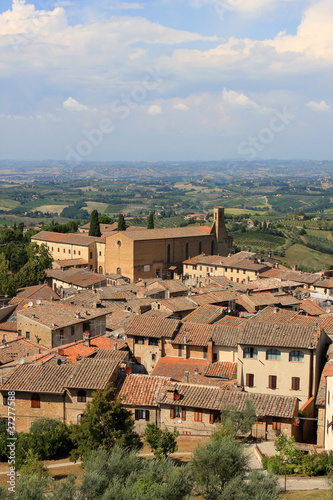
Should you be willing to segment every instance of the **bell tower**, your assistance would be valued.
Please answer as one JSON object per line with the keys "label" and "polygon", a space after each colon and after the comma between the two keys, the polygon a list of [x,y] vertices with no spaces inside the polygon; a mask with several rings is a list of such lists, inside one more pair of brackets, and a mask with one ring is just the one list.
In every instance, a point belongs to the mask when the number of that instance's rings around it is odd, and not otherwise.
{"label": "bell tower", "polygon": [[214,208],[214,221],[213,225],[215,232],[216,239],[217,245],[217,254],[222,256],[226,256],[232,252],[232,245],[233,239],[229,235],[225,226],[224,213],[224,207],[218,206]]}

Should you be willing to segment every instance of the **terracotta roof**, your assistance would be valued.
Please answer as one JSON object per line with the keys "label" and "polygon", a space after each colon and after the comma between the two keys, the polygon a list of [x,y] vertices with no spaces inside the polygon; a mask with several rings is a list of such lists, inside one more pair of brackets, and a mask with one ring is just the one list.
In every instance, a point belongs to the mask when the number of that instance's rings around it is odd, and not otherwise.
{"label": "terracotta roof", "polygon": [[225,313],[226,308],[209,304],[204,304],[196,309],[196,310],[192,312],[182,319],[182,322],[203,323],[210,324],[214,323],[222,317]]}
{"label": "terracotta roof", "polygon": [[238,297],[234,292],[226,290],[222,290],[220,291],[214,291],[214,292],[192,295],[189,298],[198,305],[208,304],[227,303],[230,301],[234,300]]}
{"label": "terracotta roof", "polygon": [[330,289],[333,288],[333,278],[330,278],[326,279],[323,280],[321,278],[319,282],[318,280],[315,284],[316,287],[326,288]]}
{"label": "terracotta roof", "polygon": [[324,366],[321,376],[316,399],[316,405],[319,406],[325,406],[326,400],[326,379],[327,375],[329,375],[333,374],[333,359],[329,359]]}
{"label": "terracotta roof", "polygon": [[105,301],[116,300],[129,300],[137,298],[136,294],[129,290],[118,290],[118,287],[114,287],[108,286],[110,287],[102,287],[98,289],[97,294],[100,299]]}
{"label": "terracotta roof", "polygon": [[42,324],[51,328],[56,329],[90,320],[105,315],[105,311],[98,309],[86,309],[81,307],[69,305],[57,302],[47,302],[40,305],[31,307],[27,309],[22,310],[18,313],[18,317],[23,316],[32,320],[37,323]]}
{"label": "terracotta roof", "polygon": [[119,366],[119,361],[111,359],[104,359],[86,358],[73,366],[75,367],[70,376],[66,382],[66,387],[71,388],[97,390],[102,390],[116,373]]}
{"label": "terracotta roof", "polygon": [[291,295],[285,295],[281,296],[278,296],[278,303],[283,307],[300,305],[301,303],[301,301]]}
{"label": "terracotta roof", "polygon": [[298,399],[293,397],[262,394],[248,393],[237,391],[224,390],[214,387],[208,387],[190,384],[184,384],[169,382],[165,389],[176,389],[180,395],[180,399],[176,400],[170,400],[164,391],[157,400],[162,404],[215,410],[220,410],[226,405],[231,404],[235,405],[238,410],[244,410],[246,399],[250,397],[256,408],[257,417],[266,417],[268,416],[286,418],[293,418],[295,411],[298,407]]}
{"label": "terracotta roof", "polygon": [[50,287],[46,284],[40,284],[42,285],[37,285],[18,289],[16,295],[9,303],[10,304],[16,303],[17,300],[26,299],[30,299],[53,300],[59,300],[60,298],[58,294]]}
{"label": "terracotta roof", "polygon": [[[108,236],[106,237],[113,237],[122,235],[127,237],[135,241],[141,241],[161,239],[183,238],[194,237],[200,237],[207,236],[207,232],[201,228],[197,226],[187,226],[185,227],[174,228],[152,229],[136,230],[128,231],[124,231],[116,233],[116,235]],[[209,227],[209,231],[211,230]]]}
{"label": "terracotta roof", "polygon": [[183,311],[187,311],[196,309],[196,305],[190,298],[184,297],[174,297],[176,298],[164,299],[157,299],[157,302],[162,306],[167,308],[174,312]]}
{"label": "terracotta roof", "polygon": [[320,307],[314,302],[308,299],[305,299],[301,301],[300,309],[301,309],[307,314],[313,316],[319,316],[323,314],[325,314],[325,310]]}
{"label": "terracotta roof", "polygon": [[[207,361],[208,360],[192,358],[186,359],[178,357],[170,357],[166,356],[159,359],[155,368],[151,374],[155,376],[163,376],[168,377],[174,381],[185,382],[185,375],[186,371],[190,383],[209,386],[227,387],[231,388],[230,381],[226,381],[225,379],[210,377],[206,376],[206,372],[210,365]],[[237,388],[232,387],[234,391]]]}
{"label": "terracotta roof", "polygon": [[172,311],[168,311],[158,310],[150,309],[152,310],[147,311],[142,314],[142,316],[147,317],[164,318],[168,318],[172,316],[173,314],[173,312]]}
{"label": "terracotta roof", "polygon": [[75,259],[68,259],[58,260],[54,261],[58,266],[62,268],[69,267],[81,266],[83,265],[88,266],[88,262],[83,259],[79,258]]}
{"label": "terracotta roof", "polygon": [[123,310],[119,310],[107,316],[106,321],[106,328],[114,331],[120,329],[126,328],[134,317],[136,316],[136,314],[129,311]]}
{"label": "terracotta roof", "polygon": [[279,303],[279,299],[269,292],[259,292],[261,293],[257,293],[250,295],[243,295],[241,299],[252,306],[257,307],[270,305],[274,305]]}
{"label": "terracotta roof", "polygon": [[261,290],[270,290],[281,289],[285,290],[294,289],[300,286],[301,283],[288,280],[281,280],[277,278],[269,278],[261,279],[262,274],[257,280],[249,281],[247,284],[249,288],[251,288],[254,293]]}
{"label": "terracotta roof", "polygon": [[165,319],[150,317],[146,317],[139,315],[132,319],[125,332],[127,336],[131,336],[154,337],[158,338],[163,337],[168,338],[172,338],[179,326],[179,321],[174,319]]}
{"label": "terracotta roof", "polygon": [[0,331],[2,331],[7,332],[5,331],[12,332],[17,332],[17,322],[15,321],[6,321],[0,323]]}
{"label": "terracotta roof", "polygon": [[182,325],[179,331],[176,336],[172,341],[173,344],[183,345],[185,343],[184,339],[186,336],[186,344],[198,346],[207,346],[208,341],[211,339],[214,331],[214,325],[195,323],[186,322],[186,323]]}
{"label": "terracotta roof", "polygon": [[280,325],[274,324],[248,322],[245,326],[238,344],[245,345],[261,346],[284,347],[309,349],[311,342],[314,348],[318,342],[317,328],[310,326],[305,327],[287,324]]}
{"label": "terracotta roof", "polygon": [[264,323],[284,324],[290,322],[294,318],[298,317],[299,313],[296,311],[292,311],[284,309],[281,309],[277,307],[268,306],[261,310],[255,315],[249,319],[250,322],[255,323],[263,322]]}
{"label": "terracotta roof", "polygon": [[259,263],[256,261],[239,256],[235,255],[230,257],[223,257],[215,255],[208,255],[202,254],[183,261],[183,264],[197,265],[210,266],[231,267],[237,269],[260,272],[268,268],[266,263]]}
{"label": "terracotta roof", "polygon": [[106,241],[100,237],[96,237],[88,236],[82,233],[63,233],[44,231],[42,231],[31,237],[31,241],[44,241],[52,243],[58,243],[75,245],[82,246],[88,246],[93,243],[97,242],[101,242]]}
{"label": "terracotta roof", "polygon": [[257,312],[254,306],[245,301],[242,297],[240,297],[236,299],[235,303],[246,311],[251,314],[255,314]]}
{"label": "terracotta roof", "polygon": [[66,271],[54,269],[46,270],[46,274],[48,278],[52,278],[73,285],[83,287],[88,287],[101,285],[106,282],[106,276],[99,274],[90,272],[85,269],[72,268],[72,269]]}
{"label": "terracotta roof", "polygon": [[12,390],[18,392],[43,393],[48,393],[61,394],[65,392],[65,387],[66,381],[72,372],[73,370],[73,365],[65,364],[60,365],[48,363],[44,363],[40,364],[28,364],[18,365],[10,375],[8,379],[1,387],[1,391],[5,391]]}
{"label": "terracotta roof", "polygon": [[239,341],[243,330],[243,325],[239,326],[230,326],[218,324],[214,325],[213,340],[215,345],[231,347],[237,347]]}
{"label": "terracotta roof", "polygon": [[163,389],[166,383],[170,381],[170,378],[149,375],[131,374],[124,379],[117,396],[123,398],[123,404],[127,405],[142,406],[157,406],[156,400],[159,394]]}
{"label": "terracotta roof", "polygon": [[222,378],[233,379],[237,378],[237,362],[217,361],[209,364],[205,373],[205,377],[213,377]]}
{"label": "terracotta roof", "polygon": [[244,318],[226,315],[220,320],[216,323],[217,325],[234,326],[244,326],[248,320]]}
{"label": "terracotta roof", "polygon": [[279,278],[277,279],[292,281],[302,283],[313,284],[321,278],[318,275],[309,273],[304,273],[300,271],[282,270],[278,268],[274,268],[263,272],[260,275],[261,278]]}
{"label": "terracotta roof", "polygon": [[181,280],[164,280],[162,283],[163,287],[164,285],[170,293],[184,292],[186,293],[188,292],[188,288],[187,286],[183,284]]}

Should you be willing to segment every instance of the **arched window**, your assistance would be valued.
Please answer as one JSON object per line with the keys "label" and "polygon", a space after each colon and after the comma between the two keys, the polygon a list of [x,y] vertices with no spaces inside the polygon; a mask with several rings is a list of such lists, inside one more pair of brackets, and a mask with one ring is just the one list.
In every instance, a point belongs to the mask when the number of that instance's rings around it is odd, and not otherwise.
{"label": "arched window", "polygon": [[270,349],[266,351],[266,360],[280,360],[281,358],[281,351],[280,351],[276,349]]}
{"label": "arched window", "polygon": [[199,245],[199,256],[202,252],[202,243],[200,240]]}
{"label": "arched window", "polygon": [[121,268],[118,267],[117,270],[117,274],[121,275]]}
{"label": "arched window", "polygon": [[243,352],[243,358],[249,358],[256,359],[258,356],[258,351],[256,348],[250,347],[246,347]]}
{"label": "arched window", "polygon": [[31,407],[34,408],[40,408],[40,398],[38,394],[32,394],[31,399]]}
{"label": "arched window", "polygon": [[211,244],[211,255],[214,255],[214,249],[215,251],[214,245],[214,241],[212,241]]}
{"label": "arched window", "polygon": [[167,249],[167,262],[169,265],[170,261],[171,252],[171,248],[170,244],[168,244]]}
{"label": "arched window", "polygon": [[98,270],[99,274],[103,274],[103,267],[101,266],[99,266],[99,272]]}
{"label": "arched window", "polygon": [[293,361],[300,362],[304,361],[304,353],[300,351],[293,351],[289,353],[289,361]]}
{"label": "arched window", "polygon": [[189,245],[190,244],[186,243],[185,256],[186,261],[189,257]]}
{"label": "arched window", "polygon": [[80,425],[81,424],[81,420],[83,416],[83,414],[78,414],[77,417],[77,425]]}
{"label": "arched window", "polygon": [[86,392],[83,390],[79,390],[77,393],[77,402],[86,402]]}

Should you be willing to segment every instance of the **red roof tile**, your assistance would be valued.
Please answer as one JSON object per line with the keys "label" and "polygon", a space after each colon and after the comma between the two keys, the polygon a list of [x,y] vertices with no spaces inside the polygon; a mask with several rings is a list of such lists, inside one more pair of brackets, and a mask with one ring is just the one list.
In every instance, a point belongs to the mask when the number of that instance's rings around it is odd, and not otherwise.
{"label": "red roof tile", "polygon": [[124,405],[145,406],[157,406],[156,400],[159,394],[163,389],[166,383],[170,381],[170,378],[149,375],[133,374],[129,374],[124,380],[117,395],[123,398]]}

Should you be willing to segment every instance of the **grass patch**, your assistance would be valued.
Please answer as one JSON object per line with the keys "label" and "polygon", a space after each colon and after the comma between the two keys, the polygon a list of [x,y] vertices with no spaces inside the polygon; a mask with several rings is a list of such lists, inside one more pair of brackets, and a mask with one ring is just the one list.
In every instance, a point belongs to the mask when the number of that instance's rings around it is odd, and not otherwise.
{"label": "grass patch", "polygon": [[285,238],[267,233],[263,233],[258,231],[248,231],[244,233],[235,233],[232,235],[234,239],[234,243],[238,246],[246,246],[252,248],[259,248],[263,250],[275,250],[285,244],[286,241]]}
{"label": "grass patch", "polygon": [[303,491],[295,491],[287,492],[285,495],[283,492],[280,496],[281,500],[328,500],[332,500],[332,493],[328,490],[319,490],[305,491],[301,490]]}
{"label": "grass patch", "polygon": [[333,240],[332,232],[330,231],[321,230],[311,229],[307,229],[306,231],[308,235],[317,237],[322,238],[326,238],[330,240]]}
{"label": "grass patch", "polygon": [[287,262],[292,265],[295,264],[301,264],[305,266],[313,268],[316,272],[324,270],[328,268],[333,265],[333,255],[325,254],[309,248],[303,245],[299,244],[295,244],[286,250],[286,255],[283,260]]}
{"label": "grass patch", "polygon": [[83,207],[83,209],[86,209],[90,214],[94,209],[98,210],[99,213],[104,214],[108,208],[109,207],[108,203],[97,202],[91,201],[87,201],[89,202],[86,202],[87,207]]}
{"label": "grass patch", "polygon": [[0,204],[0,209],[5,210],[10,210],[17,207],[20,203],[18,201],[9,199],[1,199]]}
{"label": "grass patch", "polygon": [[43,205],[39,207],[36,207],[36,211],[37,210],[44,213],[48,212],[51,213],[57,213],[59,216],[60,214],[64,208],[65,208],[69,205]]}

